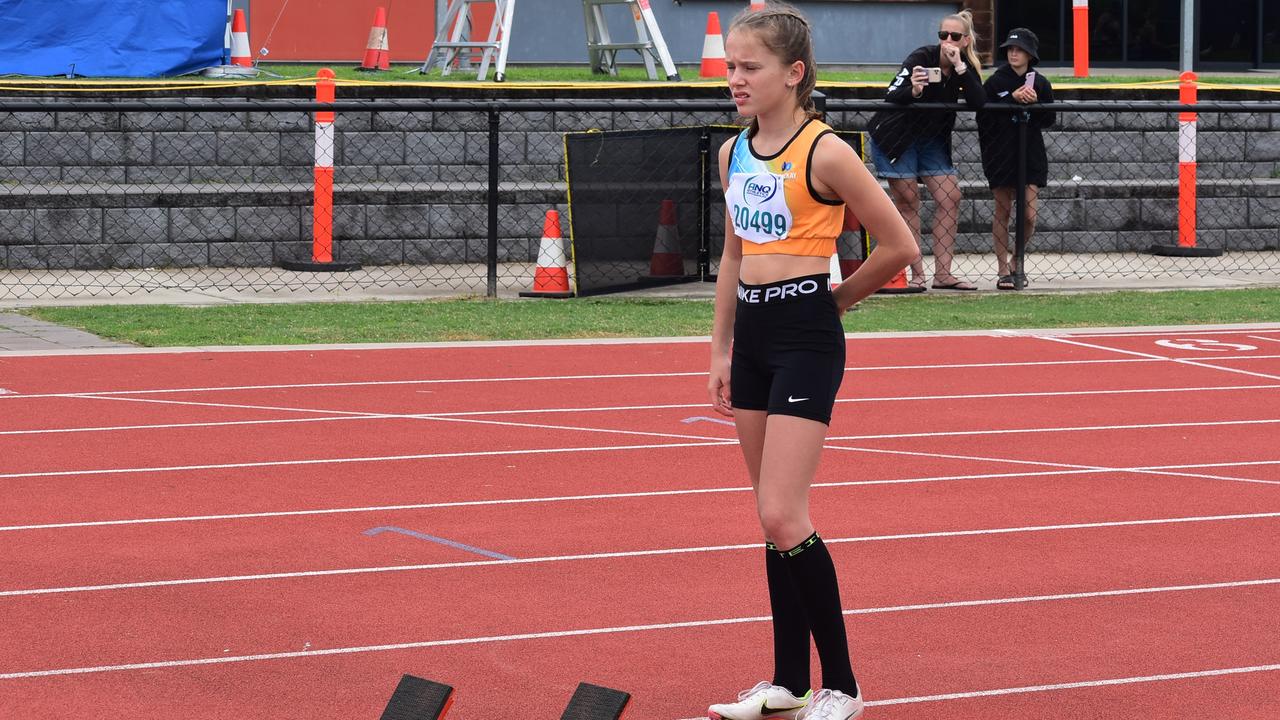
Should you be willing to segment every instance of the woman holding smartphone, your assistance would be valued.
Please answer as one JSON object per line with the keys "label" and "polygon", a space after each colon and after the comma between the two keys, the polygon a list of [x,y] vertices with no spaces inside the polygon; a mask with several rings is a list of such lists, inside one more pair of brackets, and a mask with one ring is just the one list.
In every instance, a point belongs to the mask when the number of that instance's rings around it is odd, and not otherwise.
{"label": "woman holding smartphone", "polygon": [[[1053,125],[1056,118],[1051,109],[1023,112],[982,112],[978,114],[979,136],[984,173],[996,199],[992,228],[994,248],[998,267],[997,288],[1001,290],[1017,289],[1015,261],[1009,245],[1009,223],[1018,181],[1017,152],[1019,124],[1027,123],[1027,137],[1024,236],[1029,241],[1035,229],[1038,191],[1048,183],[1048,164],[1042,129]],[[1000,48],[1006,49],[1007,64],[996,70],[984,85],[988,103],[1044,104],[1053,103],[1052,87],[1048,79],[1031,69],[1038,61],[1038,37],[1027,28],[1014,28]]]}
{"label": "woman holding smartphone", "polygon": [[[920,243],[921,239],[920,198],[917,183],[922,181],[936,205],[932,228],[934,261],[933,289],[974,290],[975,286],[955,276],[951,270],[961,193],[952,159],[951,135],[957,118],[953,111],[923,111],[881,110],[870,121],[870,151],[879,177],[887,179],[894,204]],[[982,65],[974,49],[975,37],[971,12],[966,10],[944,17],[938,31],[939,44],[919,47],[906,58],[887,91],[886,101],[900,105],[916,103],[956,103],[963,97],[967,105],[980,110],[986,98],[979,72]],[[918,256],[912,264],[911,286],[925,288],[926,280],[922,256]]]}

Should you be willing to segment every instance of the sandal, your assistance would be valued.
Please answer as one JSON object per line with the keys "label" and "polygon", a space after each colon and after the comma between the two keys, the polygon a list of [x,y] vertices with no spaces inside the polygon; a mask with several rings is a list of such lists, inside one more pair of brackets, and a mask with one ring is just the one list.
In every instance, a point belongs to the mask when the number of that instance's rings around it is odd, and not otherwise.
{"label": "sandal", "polygon": [[1008,275],[1000,276],[996,284],[996,288],[999,290],[1017,290],[1015,275],[1009,274]]}
{"label": "sandal", "polygon": [[936,290],[950,290],[973,291],[977,289],[975,286],[961,279],[955,278],[950,282],[944,283],[940,283],[935,280],[931,287]]}
{"label": "sandal", "polygon": [[921,290],[927,290],[926,281],[923,276],[919,276],[910,279],[908,282],[908,287],[913,288],[918,288]]}

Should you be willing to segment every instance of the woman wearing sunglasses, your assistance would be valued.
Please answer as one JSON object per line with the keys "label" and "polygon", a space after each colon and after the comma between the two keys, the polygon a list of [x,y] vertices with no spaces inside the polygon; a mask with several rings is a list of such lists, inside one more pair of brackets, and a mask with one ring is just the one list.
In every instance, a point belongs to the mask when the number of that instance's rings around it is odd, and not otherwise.
{"label": "woman wearing sunglasses", "polygon": [[[871,154],[879,177],[889,180],[890,196],[919,243],[921,239],[920,197],[917,182],[923,183],[936,204],[932,226],[934,264],[933,289],[974,290],[975,286],[953,275],[952,262],[961,194],[952,160],[951,137],[957,115],[951,111],[926,111],[882,110],[874,115],[869,125]],[[975,37],[971,12],[966,10],[943,18],[938,32],[939,44],[919,47],[907,57],[888,89],[886,100],[892,104],[933,103],[956,103],[962,97],[975,111],[983,106],[986,97],[979,71],[982,65],[974,49]],[[926,280],[922,256],[911,264],[911,286],[924,288]]]}

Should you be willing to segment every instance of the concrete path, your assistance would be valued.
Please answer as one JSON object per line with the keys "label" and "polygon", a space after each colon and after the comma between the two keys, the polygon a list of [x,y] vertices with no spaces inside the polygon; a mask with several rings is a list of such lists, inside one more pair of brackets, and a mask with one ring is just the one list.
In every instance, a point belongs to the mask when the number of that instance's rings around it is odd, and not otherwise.
{"label": "concrete path", "polygon": [[42,352],[56,350],[120,347],[126,347],[126,344],[107,340],[86,332],[12,313],[0,313],[0,352]]}

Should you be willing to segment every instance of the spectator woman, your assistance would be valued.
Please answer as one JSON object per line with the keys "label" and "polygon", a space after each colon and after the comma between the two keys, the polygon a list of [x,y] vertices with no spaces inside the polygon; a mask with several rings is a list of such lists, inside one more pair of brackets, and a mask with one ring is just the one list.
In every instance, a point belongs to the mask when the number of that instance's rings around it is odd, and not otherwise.
{"label": "spectator woman", "polygon": [[[902,110],[881,110],[874,115],[869,125],[871,154],[879,177],[889,180],[890,196],[919,243],[921,239],[920,198],[917,183],[922,181],[936,204],[932,227],[934,263],[933,289],[974,290],[975,286],[956,277],[951,270],[961,194],[953,161],[951,137],[956,118],[955,112],[942,110],[917,112]],[[973,47],[977,40],[969,10],[943,17],[938,33],[939,44],[919,47],[906,58],[887,91],[886,101],[899,105],[918,103],[957,103],[962,96],[969,107],[980,109],[986,98],[979,73],[982,65]],[[912,264],[911,286],[924,288],[926,280],[922,256],[918,256]]]}
{"label": "spectator woman", "polygon": [[[995,197],[995,210],[992,227],[994,249],[998,267],[997,289],[1015,290],[1017,269],[1009,243],[1009,222],[1018,182],[1017,150],[1020,124],[1027,125],[1024,232],[1027,242],[1032,237],[1036,223],[1038,190],[1047,185],[1048,165],[1042,130],[1055,123],[1055,112],[1047,110],[1006,112],[989,110],[978,113],[979,136],[984,173]],[[1014,28],[1001,46],[1007,53],[1007,63],[996,70],[984,85],[987,103],[1030,105],[1053,103],[1052,88],[1048,79],[1030,69],[1038,62],[1038,37],[1027,28]]]}

